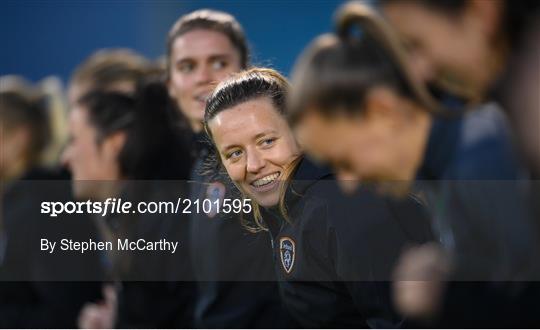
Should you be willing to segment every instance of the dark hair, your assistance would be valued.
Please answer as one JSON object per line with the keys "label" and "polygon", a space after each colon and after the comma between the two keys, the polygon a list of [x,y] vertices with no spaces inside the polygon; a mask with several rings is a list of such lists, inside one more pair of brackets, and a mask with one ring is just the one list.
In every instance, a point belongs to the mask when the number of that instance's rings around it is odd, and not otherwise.
{"label": "dark hair", "polygon": [[166,73],[167,77],[170,76],[172,48],[176,39],[188,32],[195,30],[209,30],[221,33],[228,37],[231,43],[237,50],[240,56],[240,64],[243,69],[247,68],[249,63],[249,51],[245,34],[241,26],[233,16],[225,12],[207,9],[201,9],[182,16],[176,21],[168,33],[166,46],[167,48],[167,59],[166,63],[167,67]]}
{"label": "dark hair", "polygon": [[[511,47],[515,47],[521,43],[524,31],[534,23],[536,15],[540,8],[538,0],[504,0],[504,4],[502,16],[502,21],[499,30],[499,34],[507,38]],[[451,16],[459,16],[467,6],[469,0],[378,0],[379,4],[383,7],[390,4],[407,2],[417,4],[427,9]]]}
{"label": "dark hair", "polygon": [[189,175],[191,162],[188,144],[182,130],[177,129],[178,115],[169,104],[170,100],[165,85],[160,82],[144,82],[138,87],[134,97],[115,92],[93,91],[83,97],[77,102],[87,110],[90,123],[97,129],[98,135],[96,143],[100,143],[104,138],[118,131],[124,131],[127,135],[126,142],[119,155],[119,163],[121,172],[127,179],[187,179]]}
{"label": "dark hair", "polygon": [[250,100],[262,97],[268,97],[276,108],[281,114],[285,114],[286,100],[290,86],[286,79],[276,71],[272,69],[262,68],[254,68],[236,74],[217,85],[217,86],[207,102],[205,110],[205,127],[210,136],[207,126],[208,122],[220,112]]}
{"label": "dark hair", "polygon": [[16,88],[6,89],[2,88],[0,92],[0,113],[1,129],[8,131],[13,128],[26,126],[30,135],[30,145],[26,155],[30,163],[38,161],[44,151],[48,146],[51,141],[52,135],[47,104],[47,99],[43,95],[31,91],[29,85],[24,83]]}
{"label": "dark hair", "polygon": [[[370,89],[379,86],[389,87],[401,95],[415,100],[431,112],[439,110],[437,104],[429,94],[425,86],[413,78],[405,64],[405,56],[395,36],[381,18],[367,7],[356,3],[349,3],[337,13],[337,34],[328,34],[318,37],[301,55],[293,71],[293,89],[289,102],[290,121],[294,124],[308,107],[314,106],[323,113],[329,115],[337,111],[354,113],[362,111],[366,96]],[[361,30],[354,30],[355,26]]]}
{"label": "dark hair", "polygon": [[158,71],[157,66],[153,66],[152,63],[142,56],[129,49],[103,49],[96,52],[90,56],[76,68],[71,78],[71,84],[88,84],[91,90],[99,89],[108,90],[110,86],[116,83],[125,81],[132,82],[134,86],[142,79],[146,77],[147,75]]}

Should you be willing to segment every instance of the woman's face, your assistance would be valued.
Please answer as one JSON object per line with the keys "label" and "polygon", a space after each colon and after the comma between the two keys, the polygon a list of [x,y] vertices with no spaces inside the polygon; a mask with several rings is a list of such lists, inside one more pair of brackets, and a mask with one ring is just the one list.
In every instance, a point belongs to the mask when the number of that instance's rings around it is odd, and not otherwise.
{"label": "woman's face", "polygon": [[[13,172],[17,165],[26,161],[26,156],[30,147],[30,136],[31,138],[30,129],[26,126],[22,125],[18,127],[10,127],[2,122],[0,126],[2,133],[0,140],[0,179],[4,180],[11,179],[10,176],[15,175]],[[21,170],[27,170],[25,168]]]}
{"label": "woman's face", "polygon": [[413,1],[394,1],[383,6],[384,15],[397,31],[409,51],[409,64],[415,74],[420,80],[441,83],[451,91],[461,94],[468,93],[472,97],[483,93],[488,87],[494,65],[491,61],[495,58],[492,42],[496,31],[498,8],[498,1],[472,1],[461,10],[455,13],[444,12],[431,9]]}
{"label": "woman's face", "polygon": [[417,170],[421,161],[429,129],[428,114],[412,110],[409,102],[386,89],[381,89],[370,93],[364,113],[351,115],[338,113],[328,116],[323,115],[318,108],[308,109],[295,129],[299,142],[303,149],[315,159],[328,164],[332,167],[342,188],[346,192],[353,192],[361,181],[370,181],[382,183],[391,183],[388,188],[394,190],[401,189],[414,179]]}
{"label": "woman's face", "polygon": [[70,113],[69,122],[69,130],[70,138],[62,156],[62,161],[70,170],[72,174],[73,186],[74,193],[77,198],[101,198],[101,192],[105,191],[110,181],[121,179],[118,157],[120,151],[123,146],[125,137],[123,133],[117,133],[107,137],[99,144],[97,139],[98,133],[95,127],[90,124],[86,108],[77,105]]}
{"label": "woman's face", "polygon": [[279,204],[280,182],[285,179],[284,175],[287,168],[300,154],[299,148],[287,123],[275,108],[270,99],[263,97],[242,103],[229,109],[224,110],[214,117],[208,124],[212,136],[221,158],[222,162],[230,177],[241,190],[260,205],[264,207],[270,207]]}
{"label": "woman's face", "polygon": [[169,93],[177,102],[180,109],[188,119],[195,131],[201,130],[204,117],[204,111],[207,99],[214,89],[215,85],[233,73],[241,70],[241,61],[239,52],[230,41],[227,36],[222,33],[210,30],[198,29],[186,33],[177,38],[173,43],[170,58],[170,79],[168,83]]}

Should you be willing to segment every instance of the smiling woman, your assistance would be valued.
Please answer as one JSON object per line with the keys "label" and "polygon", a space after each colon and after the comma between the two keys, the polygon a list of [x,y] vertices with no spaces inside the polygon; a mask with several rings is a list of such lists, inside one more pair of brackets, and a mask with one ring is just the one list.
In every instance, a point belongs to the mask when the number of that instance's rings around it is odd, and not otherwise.
{"label": "smiling woman", "polygon": [[253,196],[260,205],[268,207],[277,204],[279,195],[278,186],[279,180],[283,178],[286,169],[297,155],[298,149],[286,122],[274,108],[274,106],[268,98],[261,97],[235,106],[224,112],[219,113],[209,124],[214,133],[216,144],[220,146],[219,153],[224,165],[232,179],[238,184],[243,191]]}
{"label": "smiling woman", "polygon": [[198,132],[202,130],[202,122],[206,100],[211,93],[216,83],[224,79],[231,74],[247,67],[249,59],[246,39],[242,28],[235,18],[227,13],[211,10],[198,10],[182,17],[174,24],[169,33],[167,40],[167,82],[170,95],[177,103],[179,109],[189,121],[193,131]]}
{"label": "smiling woman", "polygon": [[[230,177],[242,192],[255,200],[256,204],[265,207],[274,207],[284,199],[280,183],[287,181],[300,155],[300,150],[284,117],[285,99],[289,86],[288,82],[276,71],[268,69],[253,69],[241,73],[219,85],[208,101],[205,117],[205,128],[212,139],[220,160]],[[256,216],[256,221],[259,226],[264,228],[260,221],[260,216]]]}

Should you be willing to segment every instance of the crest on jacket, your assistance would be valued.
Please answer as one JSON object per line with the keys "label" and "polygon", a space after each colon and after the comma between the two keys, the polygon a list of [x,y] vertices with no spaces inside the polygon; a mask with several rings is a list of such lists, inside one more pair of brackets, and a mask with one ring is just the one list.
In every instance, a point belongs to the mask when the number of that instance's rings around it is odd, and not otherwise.
{"label": "crest on jacket", "polygon": [[289,274],[292,270],[294,265],[295,259],[295,241],[288,237],[284,237],[280,238],[279,245],[280,257],[282,265],[286,273]]}
{"label": "crest on jacket", "polygon": [[221,205],[223,201],[225,195],[226,189],[224,184],[216,181],[208,185],[206,192],[206,198],[210,200],[211,204],[211,208],[207,215],[208,217],[212,218],[217,215],[219,206],[217,205]]}

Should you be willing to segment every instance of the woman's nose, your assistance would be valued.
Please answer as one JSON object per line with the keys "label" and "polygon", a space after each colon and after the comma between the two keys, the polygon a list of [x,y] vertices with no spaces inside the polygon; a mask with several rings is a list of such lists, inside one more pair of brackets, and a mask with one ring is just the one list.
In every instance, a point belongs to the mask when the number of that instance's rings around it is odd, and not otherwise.
{"label": "woman's nose", "polygon": [[254,151],[249,153],[248,152],[247,163],[247,171],[251,173],[258,173],[265,166],[265,162],[264,160],[258,152]]}
{"label": "woman's nose", "polygon": [[198,69],[196,78],[197,84],[202,85],[208,84],[212,82],[214,80],[213,77],[212,71],[210,67],[206,65],[201,65]]}

